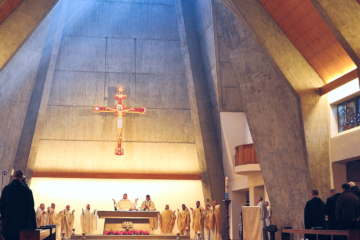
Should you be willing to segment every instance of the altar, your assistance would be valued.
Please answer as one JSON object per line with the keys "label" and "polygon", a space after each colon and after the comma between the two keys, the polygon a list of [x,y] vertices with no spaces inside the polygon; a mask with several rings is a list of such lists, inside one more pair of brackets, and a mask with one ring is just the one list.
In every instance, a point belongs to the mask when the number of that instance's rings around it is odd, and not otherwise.
{"label": "altar", "polygon": [[155,229],[159,228],[158,227],[158,221],[160,213],[157,211],[98,211],[98,215],[100,219],[105,219],[104,227],[104,231],[114,230],[118,230],[120,231],[136,229],[139,230],[147,231],[151,234],[150,224],[150,220],[154,218],[155,224]]}

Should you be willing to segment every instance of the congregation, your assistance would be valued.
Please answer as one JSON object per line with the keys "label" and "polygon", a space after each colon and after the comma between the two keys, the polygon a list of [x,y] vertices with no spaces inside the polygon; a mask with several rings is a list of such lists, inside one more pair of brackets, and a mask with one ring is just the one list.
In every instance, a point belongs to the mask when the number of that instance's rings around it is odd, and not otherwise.
{"label": "congregation", "polygon": [[[305,229],[322,229],[341,230],[354,229],[358,228],[358,221],[360,218],[360,189],[356,186],[354,182],[350,182],[342,184],[342,193],[336,193],[335,189],[330,189],[330,196],[331,197],[327,198],[326,204],[317,196],[319,195],[318,190],[312,190],[310,194],[311,198],[307,203],[305,207],[304,214]],[[328,225],[326,228],[326,220],[325,216],[328,216]]]}

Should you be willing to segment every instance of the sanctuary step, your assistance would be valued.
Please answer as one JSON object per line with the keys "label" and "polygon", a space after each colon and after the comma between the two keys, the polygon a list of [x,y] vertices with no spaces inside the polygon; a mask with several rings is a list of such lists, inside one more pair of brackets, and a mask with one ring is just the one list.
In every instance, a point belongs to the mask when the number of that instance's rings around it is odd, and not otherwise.
{"label": "sanctuary step", "polygon": [[[86,234],[85,239],[99,240],[114,239],[119,239],[126,240],[124,239],[131,240],[140,240],[138,239],[145,240],[171,240],[176,240],[177,236],[178,235],[173,234],[171,235],[135,235],[131,236],[127,235],[87,235]],[[83,239],[83,235],[78,235],[74,234],[76,235],[72,235],[70,239]],[[179,239],[183,240],[187,240],[190,239],[190,236],[180,236]]]}

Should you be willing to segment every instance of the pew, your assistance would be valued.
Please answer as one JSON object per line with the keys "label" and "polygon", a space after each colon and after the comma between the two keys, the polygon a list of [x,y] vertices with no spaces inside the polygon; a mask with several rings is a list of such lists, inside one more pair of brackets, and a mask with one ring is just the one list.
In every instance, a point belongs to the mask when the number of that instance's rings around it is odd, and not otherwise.
{"label": "pew", "polygon": [[347,237],[348,240],[360,240],[360,231],[359,229],[341,230],[321,230],[301,229],[281,229],[281,240],[290,240],[295,238],[290,235],[298,234],[302,235],[302,238],[305,239],[305,234],[309,234],[316,235],[316,240],[318,240],[320,234],[320,238],[323,236],[327,236],[333,240],[334,236],[343,236]]}
{"label": "pew", "polygon": [[37,229],[35,230],[22,230],[20,231],[20,235],[19,240],[49,240],[50,234],[50,230],[48,229]]}
{"label": "pew", "polygon": [[40,226],[40,229],[49,229],[50,231],[50,233],[49,240],[56,240],[56,225],[47,225],[45,226]]}
{"label": "pew", "polygon": [[56,225],[49,225],[45,226],[41,226],[39,229],[33,230],[21,230],[19,240],[56,240]]}

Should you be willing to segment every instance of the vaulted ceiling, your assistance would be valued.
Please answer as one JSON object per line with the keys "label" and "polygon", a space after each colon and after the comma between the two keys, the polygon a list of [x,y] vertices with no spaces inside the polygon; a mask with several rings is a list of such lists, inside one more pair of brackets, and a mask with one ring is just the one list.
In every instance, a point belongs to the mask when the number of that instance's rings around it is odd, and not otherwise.
{"label": "vaulted ceiling", "polygon": [[310,2],[309,0],[258,0],[298,50],[319,75],[325,83],[327,83],[343,75],[356,68],[356,66],[352,60],[326,24]]}

